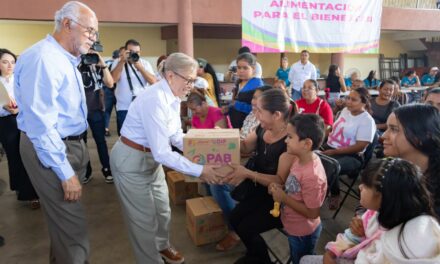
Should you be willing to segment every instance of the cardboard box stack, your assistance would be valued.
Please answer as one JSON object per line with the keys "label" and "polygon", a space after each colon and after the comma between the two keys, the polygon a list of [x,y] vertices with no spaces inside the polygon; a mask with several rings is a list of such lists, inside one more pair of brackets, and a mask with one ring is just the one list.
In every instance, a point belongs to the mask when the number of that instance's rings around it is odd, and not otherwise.
{"label": "cardboard box stack", "polygon": [[[184,145],[183,151],[186,158],[193,162],[204,165],[205,164],[213,164],[226,165],[218,169],[226,173],[233,170],[226,164],[232,163],[235,164],[240,164],[240,148],[239,129],[190,129],[183,139]],[[201,181],[196,177],[185,176],[185,180],[190,182],[193,181]]]}
{"label": "cardboard box stack", "polygon": [[207,197],[203,197],[186,200],[187,229],[194,243],[198,246],[215,242],[217,242],[225,236],[227,232],[227,228],[224,222],[223,214],[220,208],[211,196]]}
{"label": "cardboard box stack", "polygon": [[186,200],[191,198],[198,197],[198,184],[194,182],[185,182],[185,178],[181,173],[171,170],[167,172],[167,176],[166,178],[168,186],[170,198],[175,205],[180,205],[185,204]]}

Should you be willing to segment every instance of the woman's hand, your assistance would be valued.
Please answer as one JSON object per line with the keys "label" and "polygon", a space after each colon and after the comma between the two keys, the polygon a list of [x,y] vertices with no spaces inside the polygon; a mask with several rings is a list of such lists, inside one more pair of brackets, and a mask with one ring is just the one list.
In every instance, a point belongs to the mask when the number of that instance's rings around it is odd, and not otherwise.
{"label": "woman's hand", "polygon": [[232,172],[223,179],[223,183],[227,183],[235,186],[239,185],[241,182],[248,178],[251,173],[253,172],[241,165],[229,164],[229,165],[233,170]]}
{"label": "woman's hand", "polygon": [[19,110],[17,106],[16,101],[12,98],[11,97],[9,103],[4,105],[3,108],[12,114],[16,114],[20,111]]}
{"label": "woman's hand", "polygon": [[350,224],[350,229],[353,234],[359,237],[364,237],[365,235],[365,233],[362,220],[358,217],[353,217]]}
{"label": "woman's hand", "polygon": [[276,183],[271,183],[268,187],[268,191],[272,196],[274,201],[277,202],[283,203],[287,194],[283,191],[283,189],[281,185]]}

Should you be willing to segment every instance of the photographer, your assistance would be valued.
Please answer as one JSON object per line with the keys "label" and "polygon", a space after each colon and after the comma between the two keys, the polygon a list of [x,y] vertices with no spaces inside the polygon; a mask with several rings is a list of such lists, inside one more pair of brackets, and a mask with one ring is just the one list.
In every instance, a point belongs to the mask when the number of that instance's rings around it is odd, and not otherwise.
{"label": "photographer", "polygon": [[[84,87],[88,112],[87,119],[88,123],[97,146],[97,150],[102,167],[102,172],[105,178],[105,183],[113,183],[113,179],[109,163],[109,156],[105,136],[105,124],[104,101],[104,95],[103,86],[113,87],[114,83],[110,72],[102,57],[99,55],[98,51],[102,53],[102,47],[99,42],[95,42],[89,51],[89,53],[81,56],[81,62],[78,68],[82,76]],[[92,179],[90,162],[89,162],[86,176],[83,183],[87,183]]]}
{"label": "photographer", "polygon": [[117,103],[116,102],[117,124],[117,131],[119,135],[129,107],[131,103],[141,91],[145,90],[147,86],[151,85],[157,81],[150,63],[140,58],[140,49],[141,51],[140,43],[133,39],[129,39],[125,44],[125,51],[120,53],[120,57],[113,62],[111,74],[117,85],[115,92]]}

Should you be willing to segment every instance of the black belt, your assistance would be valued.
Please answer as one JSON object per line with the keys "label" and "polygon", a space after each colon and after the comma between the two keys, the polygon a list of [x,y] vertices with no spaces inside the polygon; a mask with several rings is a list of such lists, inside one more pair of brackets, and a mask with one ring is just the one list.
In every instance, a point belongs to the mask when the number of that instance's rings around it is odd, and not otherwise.
{"label": "black belt", "polygon": [[87,132],[86,131],[81,134],[80,135],[68,136],[64,138],[61,139],[64,141],[75,141],[83,139],[86,137]]}

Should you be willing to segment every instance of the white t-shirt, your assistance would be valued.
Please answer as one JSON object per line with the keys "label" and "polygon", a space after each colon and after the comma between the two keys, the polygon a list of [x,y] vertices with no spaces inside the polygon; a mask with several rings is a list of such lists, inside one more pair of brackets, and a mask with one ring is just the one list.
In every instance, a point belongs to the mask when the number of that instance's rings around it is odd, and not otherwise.
{"label": "white t-shirt", "polygon": [[313,79],[316,80],[317,78],[316,68],[311,62],[307,62],[304,66],[300,61],[298,61],[291,66],[289,73],[288,78],[291,83],[293,89],[297,91],[300,91],[305,81],[309,79]]}
{"label": "white t-shirt", "polygon": [[376,128],[374,120],[368,112],[364,112],[354,117],[347,108],[344,108],[336,121],[333,125],[332,130],[328,138],[327,144],[331,147],[336,149],[348,147],[356,144],[356,141],[366,141],[371,143],[373,141]]}
{"label": "white t-shirt", "polygon": [[[256,63],[254,76],[258,78],[262,78],[262,67],[257,61]],[[237,65],[237,64],[236,60],[233,60],[230,64],[228,69],[231,70],[232,67],[236,67]]]}
{"label": "white t-shirt", "polygon": [[[117,101],[116,104],[116,108],[118,111],[123,110],[128,110],[130,104],[133,96],[137,96],[140,92],[146,89],[149,85],[142,75],[140,71],[139,71],[134,67],[128,67],[128,71],[130,75],[131,81],[133,88],[133,93],[130,89],[126,73],[125,64],[122,70],[121,75],[116,87],[115,92],[115,96]],[[154,75],[154,72],[150,63],[140,58],[141,63],[146,71]],[[119,59],[115,59],[112,64],[111,70],[114,70],[119,62]],[[137,75],[143,84],[141,84],[138,79],[134,73],[135,70]]]}

